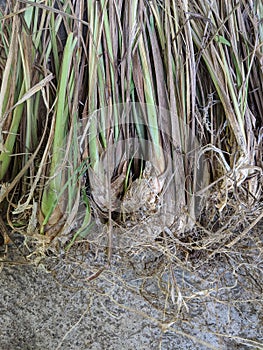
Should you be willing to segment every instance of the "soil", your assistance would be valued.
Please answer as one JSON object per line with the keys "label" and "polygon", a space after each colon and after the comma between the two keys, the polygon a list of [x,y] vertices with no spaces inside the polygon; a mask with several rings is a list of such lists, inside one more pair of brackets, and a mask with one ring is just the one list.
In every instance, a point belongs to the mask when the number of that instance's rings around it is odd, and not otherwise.
{"label": "soil", "polygon": [[[262,324],[262,284],[255,273],[255,280],[246,277],[241,267],[231,270],[224,259],[219,257],[195,269],[189,269],[182,266],[165,266],[162,254],[148,250],[148,252],[138,250],[137,254],[122,256],[113,250],[111,265],[107,265],[107,260],[101,251],[94,252],[81,243],[73,253],[56,256],[52,253],[41,260],[34,260],[34,264],[28,265],[23,264],[23,256],[19,256],[19,251],[10,245],[8,254],[2,257],[2,271],[0,277],[0,308],[1,312],[0,325],[0,350],[34,350],[47,349],[80,350],[89,349],[94,350],[143,349],[147,350],[158,349],[166,350],[171,349],[194,350],[217,349],[263,349]],[[255,259],[256,266],[258,255]]]}

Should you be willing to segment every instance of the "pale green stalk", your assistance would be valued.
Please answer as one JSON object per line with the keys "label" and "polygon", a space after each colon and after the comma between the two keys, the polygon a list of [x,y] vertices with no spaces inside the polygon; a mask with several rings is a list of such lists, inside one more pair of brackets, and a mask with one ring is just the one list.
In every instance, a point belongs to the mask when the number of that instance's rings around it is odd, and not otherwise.
{"label": "pale green stalk", "polygon": [[50,178],[48,187],[45,190],[43,194],[42,205],[42,211],[45,217],[50,213],[50,207],[57,203],[61,192],[61,184],[63,184],[63,178],[61,166],[62,166],[65,154],[65,144],[67,133],[67,126],[69,115],[68,116],[67,94],[68,82],[71,66],[72,58],[76,43],[76,39],[73,38],[73,33],[70,33],[68,37],[64,52],[60,75],[57,99],[56,112],[56,121],[52,151],[52,156],[49,174]]}

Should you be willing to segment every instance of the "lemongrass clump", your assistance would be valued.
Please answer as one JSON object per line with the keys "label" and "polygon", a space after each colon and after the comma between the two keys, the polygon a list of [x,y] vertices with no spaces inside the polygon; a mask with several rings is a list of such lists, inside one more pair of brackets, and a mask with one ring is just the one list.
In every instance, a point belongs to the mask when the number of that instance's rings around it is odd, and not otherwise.
{"label": "lemongrass clump", "polygon": [[[31,217],[35,230],[53,238],[61,231],[66,235],[84,231],[91,219],[91,212],[107,220],[127,218],[128,201],[143,183],[149,184],[149,202],[158,204],[154,211],[162,210],[168,219],[161,222],[163,226],[179,231],[191,228],[197,224],[209,193],[214,204],[208,214],[214,218],[223,213],[243,207],[252,208],[258,204],[262,195],[261,185],[262,161],[262,119],[261,58],[262,50],[262,7],[259,2],[252,4],[230,2],[219,4],[199,1],[165,2],[122,1],[115,3],[108,1],[84,1],[57,2],[55,7],[50,4],[18,2],[13,9],[8,3],[6,13],[2,12],[1,26],[0,155],[1,203],[10,216]],[[149,161],[153,171],[146,177]],[[79,207],[85,212],[79,216]]]}

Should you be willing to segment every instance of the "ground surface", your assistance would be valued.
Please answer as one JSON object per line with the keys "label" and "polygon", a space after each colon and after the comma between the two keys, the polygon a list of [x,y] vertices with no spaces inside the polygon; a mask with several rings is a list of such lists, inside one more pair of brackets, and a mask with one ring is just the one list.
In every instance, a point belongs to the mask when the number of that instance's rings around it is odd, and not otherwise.
{"label": "ground surface", "polygon": [[[143,259],[138,256],[132,268],[124,265],[119,257],[115,258],[111,267],[105,270],[96,280],[87,281],[92,272],[100,271],[95,265],[101,258],[87,255],[81,264],[77,257],[55,259],[51,256],[47,263],[52,269],[52,273],[46,271],[40,263],[39,267],[4,263],[0,278],[0,350],[34,350],[47,349],[80,350],[89,349],[93,350],[106,349],[116,350],[120,349],[164,349],[200,350],[211,349],[260,349],[262,342],[262,306],[260,293],[255,292],[252,296],[253,302],[249,301],[245,284],[218,265],[209,265],[210,270],[205,279],[200,278],[200,273],[191,274],[178,268],[173,271],[178,288],[173,291],[173,302],[162,293],[162,289],[167,287],[162,282],[150,277],[151,273],[143,274]],[[166,277],[164,271],[158,271],[163,275],[163,282]],[[156,259],[150,263],[152,268],[156,264]],[[91,256],[95,267],[91,270]],[[207,272],[207,267],[202,267]]]}

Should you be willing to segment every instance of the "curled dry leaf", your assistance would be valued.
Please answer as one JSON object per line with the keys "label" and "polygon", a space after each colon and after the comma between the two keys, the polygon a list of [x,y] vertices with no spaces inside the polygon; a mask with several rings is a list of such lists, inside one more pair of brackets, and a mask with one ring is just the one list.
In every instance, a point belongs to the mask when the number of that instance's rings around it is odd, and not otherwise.
{"label": "curled dry leaf", "polygon": [[108,172],[104,169],[95,172],[93,169],[89,169],[88,173],[89,175],[89,182],[93,200],[97,206],[102,212],[115,211],[120,208],[120,197],[123,191],[124,182],[126,177],[127,167],[127,161],[124,161],[119,167],[119,172],[113,179],[113,174]]}

